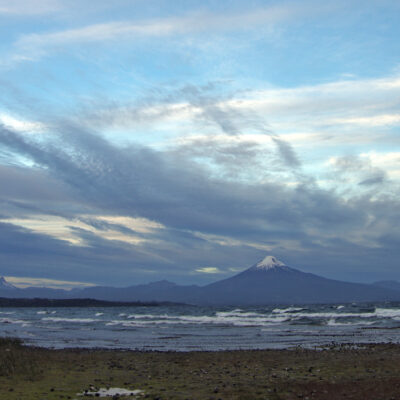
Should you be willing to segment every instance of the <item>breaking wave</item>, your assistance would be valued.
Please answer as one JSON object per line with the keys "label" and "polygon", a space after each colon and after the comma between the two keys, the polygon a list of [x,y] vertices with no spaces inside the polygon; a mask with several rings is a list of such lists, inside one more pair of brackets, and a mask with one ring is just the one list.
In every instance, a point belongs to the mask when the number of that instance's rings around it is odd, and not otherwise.
{"label": "breaking wave", "polygon": [[15,308],[3,309],[0,313],[0,336],[12,336],[21,338],[35,345],[67,347],[82,346],[116,347],[170,350],[199,349],[269,348],[275,346],[288,347],[300,344],[313,346],[331,341],[394,341],[400,343],[400,303],[358,304],[257,307],[206,307],[166,305],[147,307],[128,307],[92,308],[78,307],[49,309]]}

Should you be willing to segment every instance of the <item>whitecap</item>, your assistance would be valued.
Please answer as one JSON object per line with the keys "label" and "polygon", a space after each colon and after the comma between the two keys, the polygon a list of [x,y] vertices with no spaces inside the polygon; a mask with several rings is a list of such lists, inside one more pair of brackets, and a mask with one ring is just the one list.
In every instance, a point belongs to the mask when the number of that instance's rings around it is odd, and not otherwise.
{"label": "whitecap", "polygon": [[267,326],[273,324],[278,324],[289,320],[286,315],[272,316],[259,315],[255,318],[243,316],[238,317],[236,316],[223,316],[219,315],[209,316],[193,316],[189,315],[183,316],[167,316],[163,315],[158,317],[153,315],[152,319],[148,318],[132,318],[128,320],[114,320],[106,323],[107,326],[120,325],[127,327],[136,327],[156,325],[185,325],[189,324],[196,325],[211,325],[234,326]]}
{"label": "whitecap", "polygon": [[400,316],[400,309],[386,308],[376,308],[375,313],[376,315],[380,317],[395,318],[397,317],[398,319]]}
{"label": "whitecap", "polygon": [[28,321],[21,320],[17,320],[10,318],[0,318],[0,323],[11,324],[20,324],[25,325],[23,324],[28,324]]}
{"label": "whitecap", "polygon": [[87,318],[69,318],[51,317],[46,317],[41,319],[44,321],[59,322],[84,323],[96,322],[96,320],[95,319]]}
{"label": "whitecap", "polygon": [[242,317],[256,317],[260,316],[261,317],[265,315],[263,314],[262,314],[254,312],[245,312],[241,310],[232,310],[234,311],[222,312],[216,312],[216,316],[221,317],[229,317],[233,316]]}
{"label": "whitecap", "polygon": [[272,310],[272,313],[277,313],[275,314],[284,313],[288,313],[300,311],[305,310],[304,308],[294,307],[287,307],[289,308],[279,309],[281,308],[276,308]]}

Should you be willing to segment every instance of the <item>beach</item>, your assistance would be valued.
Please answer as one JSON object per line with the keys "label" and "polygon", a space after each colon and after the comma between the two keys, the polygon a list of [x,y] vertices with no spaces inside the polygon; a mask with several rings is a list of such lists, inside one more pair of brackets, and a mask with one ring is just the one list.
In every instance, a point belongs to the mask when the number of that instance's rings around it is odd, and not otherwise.
{"label": "beach", "polygon": [[202,352],[168,352],[90,349],[53,349],[25,346],[18,340],[0,339],[0,398],[12,400],[61,399],[76,399],[101,396],[95,392],[100,389],[118,388],[126,390],[126,395],[117,395],[115,391],[109,398],[190,399],[341,399],[400,399],[400,346],[395,344],[333,345],[316,350],[297,348],[281,350],[257,350]]}

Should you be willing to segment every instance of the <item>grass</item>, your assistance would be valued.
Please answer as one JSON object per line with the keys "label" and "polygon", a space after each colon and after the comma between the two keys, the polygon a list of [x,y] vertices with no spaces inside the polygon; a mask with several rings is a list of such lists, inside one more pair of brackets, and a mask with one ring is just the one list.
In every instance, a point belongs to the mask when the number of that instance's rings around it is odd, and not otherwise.
{"label": "grass", "polygon": [[20,341],[13,339],[0,339],[0,399],[14,400],[33,400],[74,399],[79,398],[76,394],[93,387],[117,387],[143,390],[144,394],[137,398],[162,399],[241,399],[245,400],[266,399],[277,400],[282,399],[361,399],[385,400],[399,399],[400,387],[400,345],[369,345],[362,349],[348,348],[339,348],[317,351],[299,349],[288,350],[202,352],[179,353],[173,352],[148,352],[104,350],[53,350],[23,346]]}
{"label": "grass", "polygon": [[23,348],[21,340],[14,338],[5,338],[0,340],[0,377],[8,377],[22,375],[28,379],[37,379],[39,374],[38,361],[40,360],[36,357],[32,357],[32,349]]}

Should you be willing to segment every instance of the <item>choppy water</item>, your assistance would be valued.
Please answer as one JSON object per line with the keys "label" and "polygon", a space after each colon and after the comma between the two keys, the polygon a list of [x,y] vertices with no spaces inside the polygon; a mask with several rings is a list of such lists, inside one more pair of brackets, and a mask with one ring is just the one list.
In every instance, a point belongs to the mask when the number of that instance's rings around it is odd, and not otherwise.
{"label": "choppy water", "polygon": [[400,302],[379,304],[321,305],[266,307],[246,307],[242,308],[179,306],[80,308],[0,308],[0,336],[11,336],[21,338],[28,344],[54,348],[75,347],[94,347],[151,350],[175,350],[179,351],[200,350],[287,348],[295,346],[313,347],[333,343],[356,343],[387,342],[400,343]]}

